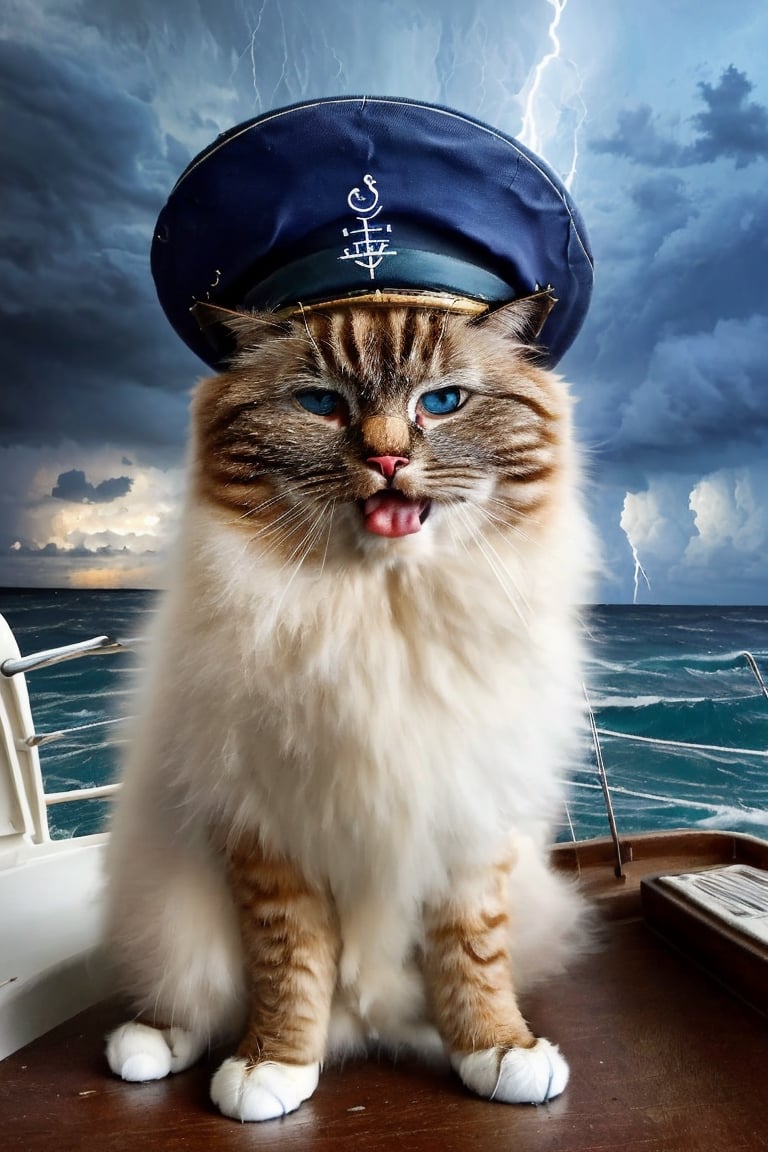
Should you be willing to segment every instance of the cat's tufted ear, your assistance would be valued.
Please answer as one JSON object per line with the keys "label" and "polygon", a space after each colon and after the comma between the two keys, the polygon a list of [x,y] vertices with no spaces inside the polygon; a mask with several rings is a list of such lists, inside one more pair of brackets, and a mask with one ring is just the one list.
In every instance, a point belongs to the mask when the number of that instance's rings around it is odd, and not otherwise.
{"label": "cat's tufted ear", "polygon": [[224,364],[237,352],[255,348],[268,336],[287,329],[284,322],[268,313],[232,310],[206,302],[200,301],[194,304],[190,310],[209,343],[215,350],[220,364]]}
{"label": "cat's tufted ear", "polygon": [[557,301],[551,289],[547,288],[529,296],[516,299],[482,315],[474,323],[478,325],[496,331],[518,343],[534,345]]}

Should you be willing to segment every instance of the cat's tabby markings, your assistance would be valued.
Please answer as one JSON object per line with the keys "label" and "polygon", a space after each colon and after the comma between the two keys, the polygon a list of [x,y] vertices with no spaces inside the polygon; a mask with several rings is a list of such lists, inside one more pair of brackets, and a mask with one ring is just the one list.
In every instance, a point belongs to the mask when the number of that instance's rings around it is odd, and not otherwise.
{"label": "cat's tabby markings", "polygon": [[375,1045],[444,1055],[474,1092],[508,1102],[544,1101],[564,1089],[569,1072],[556,1047],[532,1034],[517,1004],[520,987],[555,970],[577,937],[579,898],[548,869],[547,845],[580,724],[578,606],[587,600],[593,546],[582,508],[566,387],[537,364],[524,342],[537,325],[536,305],[522,300],[479,322],[429,309],[342,307],[289,320],[258,314],[227,319],[236,348],[229,371],[202,384],[196,398],[192,475],[175,571],[155,638],[155,654],[110,841],[108,935],[122,986],[133,997],[138,1017],[111,1035],[107,1051],[111,1068],[126,1079],[152,1079],[186,1067],[214,1039],[238,1032],[240,1045],[214,1076],[211,1096],[225,1114],[249,1121],[292,1111],[315,1090],[322,1062]]}

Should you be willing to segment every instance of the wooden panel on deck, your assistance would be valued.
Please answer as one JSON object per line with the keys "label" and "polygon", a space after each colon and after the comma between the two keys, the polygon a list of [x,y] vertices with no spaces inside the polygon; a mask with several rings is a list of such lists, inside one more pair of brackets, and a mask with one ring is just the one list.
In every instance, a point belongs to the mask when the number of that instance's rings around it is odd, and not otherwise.
{"label": "wooden panel on deck", "polygon": [[571,1065],[572,1081],[562,1098],[540,1108],[485,1103],[468,1095],[453,1076],[408,1063],[355,1063],[325,1073],[315,1097],[293,1115],[264,1125],[242,1125],[220,1116],[207,1099],[207,1080],[221,1055],[178,1076],[146,1085],[127,1085],[110,1076],[103,1059],[103,1033],[121,1018],[115,1004],[89,1010],[0,1064],[0,1142],[4,1150],[82,1152],[182,1152],[275,1149],[285,1152],[374,1152],[402,1148],[412,1152],[599,1152],[751,1152],[768,1147],[764,1089],[768,1070],[768,1023],[669,950],[640,920],[606,924],[604,947],[568,975],[528,997],[524,1007],[535,1030],[560,1044]]}

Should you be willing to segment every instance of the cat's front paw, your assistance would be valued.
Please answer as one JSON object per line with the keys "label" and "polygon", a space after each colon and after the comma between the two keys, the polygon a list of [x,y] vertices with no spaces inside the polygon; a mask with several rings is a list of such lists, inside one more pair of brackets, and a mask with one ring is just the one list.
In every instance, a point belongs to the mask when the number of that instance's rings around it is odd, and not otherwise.
{"label": "cat's front paw", "polygon": [[298,1108],[301,1103],[313,1094],[319,1080],[319,1064],[293,1065],[268,1061],[254,1065],[244,1058],[232,1057],[223,1062],[211,1081],[211,1098],[224,1115],[243,1121],[262,1121],[280,1117]]}
{"label": "cat's front paw", "polygon": [[107,1035],[106,1055],[111,1070],[117,1075],[128,1081],[141,1082],[163,1078],[171,1072],[181,1071],[195,1062],[204,1050],[206,1042],[203,1038],[185,1029],[173,1027],[162,1030],[132,1020]]}
{"label": "cat's front paw", "polygon": [[541,1037],[531,1048],[516,1047],[508,1049],[497,1047],[462,1055],[456,1053],[452,1058],[452,1063],[465,1085],[482,1097],[507,1103],[524,1103],[541,1104],[559,1095],[566,1087],[569,1076],[568,1066],[557,1047]]}

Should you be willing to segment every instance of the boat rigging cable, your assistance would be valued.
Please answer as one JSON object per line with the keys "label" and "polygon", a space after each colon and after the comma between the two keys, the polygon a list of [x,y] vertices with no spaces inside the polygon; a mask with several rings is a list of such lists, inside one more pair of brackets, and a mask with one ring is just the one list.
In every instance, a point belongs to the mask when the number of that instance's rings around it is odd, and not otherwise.
{"label": "boat rigging cable", "polygon": [[582,683],[582,688],[587,707],[588,719],[594,747],[597,771],[602,789],[611,836],[614,846],[616,860],[614,870],[617,879],[624,877],[621,847],[606,773],[594,713],[592,709],[587,690],[586,685]]}

